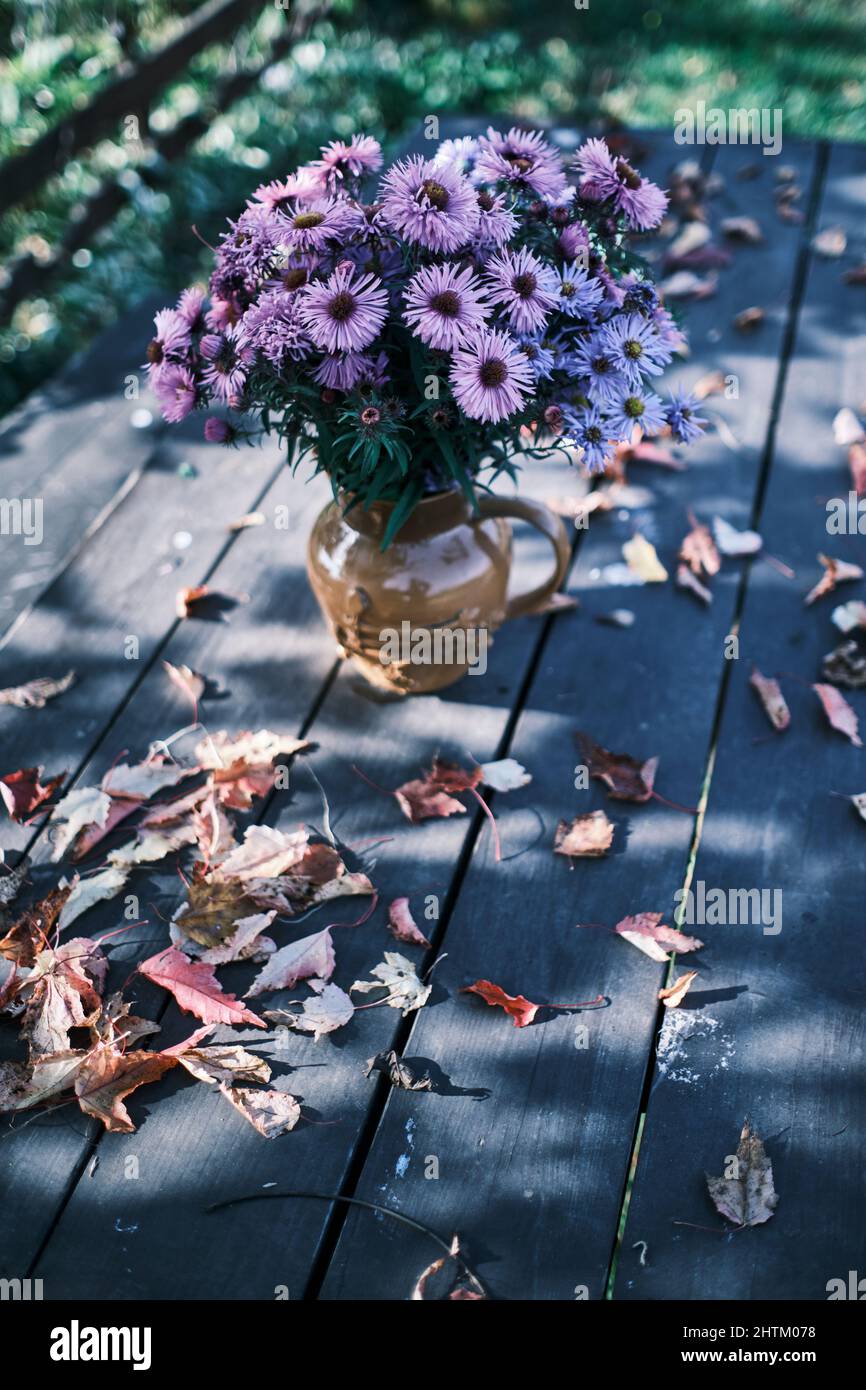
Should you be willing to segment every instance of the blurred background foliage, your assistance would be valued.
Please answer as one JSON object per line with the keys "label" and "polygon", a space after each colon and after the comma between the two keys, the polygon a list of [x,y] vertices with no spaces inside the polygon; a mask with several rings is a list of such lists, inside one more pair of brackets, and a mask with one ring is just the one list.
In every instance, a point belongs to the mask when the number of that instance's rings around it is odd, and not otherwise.
{"label": "blurred background foliage", "polygon": [[[0,254],[6,279],[20,257],[49,265],[69,224],[101,189],[116,182],[126,203],[85,245],[60,261],[38,296],[23,300],[0,330],[0,412],[5,411],[127,307],[152,292],[171,293],[205,272],[207,252],[191,228],[213,243],[227,214],[235,214],[254,185],[314,156],[320,143],[364,128],[391,147],[427,114],[511,115],[527,123],[573,123],[588,131],[613,122],[671,128],[675,110],[703,99],[710,106],[782,107],[785,134],[861,140],[866,134],[866,4],[857,0],[588,0],[477,0],[338,0],[283,60],[268,68],[251,93],[221,112],[211,109],[216,84],[234,71],[261,64],[287,22],[280,0],[252,7],[250,22],[229,41],[200,51],[181,76],[160,91],[140,140],[125,138],[122,128],[99,141],[7,213],[0,226]],[[82,108],[131,61],[161,48],[199,6],[196,0],[5,0],[0,7],[0,161],[22,151],[60,120]],[[207,132],[176,162],[158,158],[151,141],[196,113],[208,117]]]}

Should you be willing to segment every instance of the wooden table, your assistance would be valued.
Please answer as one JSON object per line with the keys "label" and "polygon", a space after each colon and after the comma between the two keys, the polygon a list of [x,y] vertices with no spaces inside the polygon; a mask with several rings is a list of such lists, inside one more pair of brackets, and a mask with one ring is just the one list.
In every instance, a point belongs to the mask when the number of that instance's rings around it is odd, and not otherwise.
{"label": "wooden table", "polygon": [[[200,441],[201,420],[176,430],[140,426],[149,402],[123,393],[139,370],[149,305],[98,341],[84,363],[26,405],[3,430],[0,493],[44,499],[44,544],[3,536],[1,686],[75,668],[78,684],[41,711],[0,710],[4,768],[37,764],[93,785],[123,749],[136,758],[189,717],[161,663],[185,663],[219,681],[226,696],[201,706],[208,729],[269,728],[308,735],[339,838],[371,859],[381,905],[361,929],[339,933],[336,981],[348,988],[392,947],[384,906],[397,895],[440,902],[429,963],[444,951],[429,1004],[405,1021],[392,1008],[372,1009],[318,1045],[298,1034],[282,1052],[263,1042],[306,1116],[293,1133],[270,1143],[257,1136],[212,1089],[173,1074],[130,1098],[137,1133],[108,1136],[71,1106],[9,1125],[0,1144],[3,1201],[0,1276],[43,1278],[46,1298],[232,1298],[404,1299],[436,1249],[422,1232],[364,1209],[312,1199],[255,1202],[207,1216],[209,1203],[259,1190],[308,1189],[370,1200],[460,1239],[494,1297],[510,1299],[825,1299],[827,1280],[865,1269],[862,1101],[866,828],[843,796],[866,789],[864,754],[828,728],[809,684],[840,637],[829,618],[835,602],[864,595],[862,583],[805,608],[820,552],[863,562],[863,536],[827,536],[824,503],[851,486],[830,422],[844,404],[863,411],[866,388],[866,289],[842,283],[842,270],[865,259],[866,149],[787,142],[778,161],[743,146],[697,151],[725,185],[709,203],[712,218],[757,216],[765,244],[737,249],[715,296],[686,307],[692,357],[673,377],[688,385],[715,368],[736,380],[739,394],[706,402],[717,427],[689,453],[685,472],[633,464],[631,507],[597,515],[577,539],[567,590],[581,601],[575,613],[517,621],[497,635],[488,672],[436,697],[383,705],[363,696],[335,655],[304,578],[304,542],[326,488],[292,480],[275,448],[223,452]],[[690,878],[713,887],[782,890],[783,930],[767,935],[760,925],[701,926],[700,976],[683,1007],[666,1013],[657,998],[667,970],[604,929],[636,911],[673,911],[675,892]],[[534,777],[525,790],[492,799],[504,850],[499,864],[482,811],[414,826],[352,771],[392,788],[427,765],[436,750],[466,760],[516,756]],[[604,572],[639,529],[673,570],[689,509],[763,532],[764,557],[724,563],[709,610],[671,584],[617,588]],[[768,1145],[780,1200],[774,1219],[758,1229],[727,1233],[708,1200],[703,1171],[721,1173],[747,1114]],[[657,786],[666,798],[702,813],[608,801],[600,784],[574,789],[578,728],[608,747],[661,760]],[[112,941],[112,967],[120,980],[159,946],[183,887],[167,870],[136,881],[146,925]],[[607,997],[598,1011],[546,1012],[523,1030],[459,988],[482,975],[542,1003]],[[557,820],[603,806],[617,825],[611,854],[571,865],[551,850]],[[411,1093],[364,1075],[364,1060],[390,1047],[440,1068],[437,1091]],[[321,825],[320,794],[302,763],[265,812],[275,826]],[[175,591],[200,582],[247,600],[217,623],[175,619]],[[794,723],[774,738],[748,682],[752,665],[783,676]],[[33,854],[34,892],[56,881],[44,829],[4,823],[4,848]],[[137,991],[142,1012],[161,1012],[160,1046],[187,1036],[192,1024],[157,992]],[[772,193],[783,162],[803,187],[801,226],[778,218]],[[574,475],[530,464],[522,486],[539,497],[575,492]],[[645,171],[661,180],[685,154],[668,136],[649,137]],[[536,578],[549,564],[544,542],[520,535],[518,581]],[[814,233],[840,224],[850,243],[843,260],[822,259],[809,248]],[[99,936],[121,920],[117,903],[93,910],[74,930]],[[733,315],[758,304],[767,317],[752,335],[735,330]],[[229,523],[256,508],[268,524],[232,534]],[[625,630],[595,620],[626,606],[637,620]],[[221,970],[224,987],[242,993],[249,968]],[[353,919],[351,899],[313,920]],[[271,524],[281,504],[291,508],[287,531]],[[739,659],[724,656],[729,633],[739,636]],[[866,698],[845,692],[863,720]]]}

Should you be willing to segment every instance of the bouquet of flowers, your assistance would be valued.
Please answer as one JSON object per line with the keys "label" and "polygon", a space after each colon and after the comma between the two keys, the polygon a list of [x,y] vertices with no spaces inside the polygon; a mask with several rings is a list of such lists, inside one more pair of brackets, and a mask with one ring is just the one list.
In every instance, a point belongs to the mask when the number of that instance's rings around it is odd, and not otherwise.
{"label": "bouquet of flowers", "polygon": [[425,494],[458,485],[472,498],[480,475],[514,474],[519,459],[576,449],[588,471],[604,471],[618,443],[668,428],[680,443],[701,432],[695,399],[678,393],[664,404],[652,385],[684,340],[644,267],[627,246],[627,233],[656,227],[667,205],[666,195],[598,139],[590,139],[575,153],[571,182],[562,155],[538,133],[515,129],[442,142],[430,158],[417,154],[393,164],[374,186],[384,161],[377,141],[363,134],[322,148],[321,158],[259,188],[219,242],[207,298],[199,288],[186,289],[175,308],[161,310],[147,355],[150,380],[167,420],[180,421],[196,407],[218,406],[203,426],[207,440],[227,444],[273,431],[292,445],[295,466],[312,448],[337,493],[365,507],[380,499],[394,502],[386,544]]}

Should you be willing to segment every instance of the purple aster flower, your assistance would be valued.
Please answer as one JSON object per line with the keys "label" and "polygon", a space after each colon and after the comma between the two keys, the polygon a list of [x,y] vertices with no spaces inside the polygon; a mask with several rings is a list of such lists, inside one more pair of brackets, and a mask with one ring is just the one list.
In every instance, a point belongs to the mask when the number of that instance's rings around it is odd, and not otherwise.
{"label": "purple aster flower", "polygon": [[544,342],[540,337],[526,337],[518,340],[518,348],[529,364],[536,381],[550,378],[554,369],[555,361],[554,353]]}
{"label": "purple aster flower", "polygon": [[617,210],[622,212],[629,226],[637,230],[647,230],[658,225],[668,205],[668,198],[657,185],[642,177],[624,158],[613,158],[603,140],[591,139],[584,144],[578,152],[575,163],[582,176],[580,190],[582,197],[601,202],[612,199]]}
{"label": "purple aster flower", "polygon": [[468,243],[478,224],[479,212],[475,191],[468,180],[452,168],[440,166],[420,156],[413,156],[394,165],[385,176],[381,188],[382,216],[386,224],[409,241],[436,252],[452,252]]}
{"label": "purple aster flower", "polygon": [[637,315],[619,315],[604,326],[602,333],[602,339],[605,349],[610,355],[617,369],[623,372],[629,381],[639,385],[641,374],[660,375],[672,356],[671,350],[661,337],[652,322],[643,319]]}
{"label": "purple aster flower", "polygon": [[321,178],[317,174],[310,172],[299,173],[284,180],[274,180],[257,188],[253,194],[253,200],[247,203],[250,208],[259,203],[270,213],[284,212],[296,200],[320,197],[323,191]]}
{"label": "purple aster flower", "polygon": [[578,412],[566,407],[565,412],[567,438],[582,451],[582,461],[589,473],[603,473],[614,455],[615,443],[611,438],[611,429],[596,407]]}
{"label": "purple aster flower", "polygon": [[332,141],[321,148],[322,159],[312,162],[309,168],[318,172],[323,183],[331,192],[335,192],[347,177],[358,178],[381,169],[383,160],[380,143],[372,137],[354,134],[350,142]]}
{"label": "purple aster flower", "polygon": [[331,390],[349,391],[362,381],[370,381],[377,385],[376,377],[380,375],[384,381],[384,375],[380,364],[383,353],[376,360],[368,353],[350,351],[343,353],[331,353],[326,355],[313,373],[313,380]]}
{"label": "purple aster flower", "polygon": [[315,252],[320,253],[325,251],[329,242],[346,236],[359,229],[363,217],[344,199],[317,197],[312,199],[290,203],[280,214],[281,232],[280,241],[290,254]]}
{"label": "purple aster flower", "polygon": [[190,327],[187,321],[177,310],[167,308],[157,312],[154,319],[155,335],[148,345],[146,352],[146,364],[151,382],[155,380],[168,364],[175,362],[185,356],[191,341]]}
{"label": "purple aster flower", "polygon": [[248,368],[253,359],[253,351],[244,342],[240,324],[232,324],[222,333],[209,334],[201,339],[200,351],[207,364],[202,376],[203,382],[210,386],[217,398],[229,404],[237,401],[245,385]]}
{"label": "purple aster flower", "polygon": [[234,426],[228,421],[220,417],[209,417],[206,421],[204,427],[204,439],[209,442],[228,445],[234,442],[237,432]]}
{"label": "purple aster flower", "polygon": [[205,295],[203,291],[196,287],[191,287],[184,290],[179,297],[176,311],[185,322],[191,333],[203,330],[205,323],[204,311]]}
{"label": "purple aster flower", "polygon": [[475,244],[479,247],[500,247],[510,240],[517,228],[517,217],[506,205],[505,196],[501,194],[495,195],[486,190],[481,190],[477,197],[479,212],[479,219],[474,238]]}
{"label": "purple aster flower", "polygon": [[453,265],[422,267],[410,281],[405,294],[407,306],[404,317],[417,337],[432,348],[450,351],[464,339],[467,333],[481,328],[490,312],[483,288],[471,267],[458,271]]}
{"label": "purple aster flower", "polygon": [[666,409],[666,418],[674,437],[679,443],[688,444],[701,435],[708,421],[697,414],[700,404],[698,398],[691,393],[671,392],[669,404]]}
{"label": "purple aster flower", "polygon": [[584,269],[576,263],[563,265],[559,273],[558,297],[560,310],[569,318],[588,317],[598,310],[604,295],[603,286]]}
{"label": "purple aster flower", "polygon": [[530,190],[540,197],[557,198],[564,194],[567,184],[559,152],[544,140],[539,132],[528,132],[514,127],[504,136],[492,128],[479,141],[479,152],[475,162],[473,176],[476,182],[496,183],[501,180]]}
{"label": "purple aster flower", "polygon": [[686,340],[685,336],[668,310],[659,306],[652,312],[652,322],[661,339],[673,354],[686,348]]}
{"label": "purple aster flower", "polygon": [[626,443],[631,442],[635,425],[639,426],[645,437],[657,434],[667,424],[663,403],[657,395],[638,387],[625,387],[605,408],[606,424],[610,433]]}
{"label": "purple aster flower", "polygon": [[327,280],[310,283],[299,291],[299,312],[310,336],[317,346],[331,352],[358,351],[368,346],[379,333],[387,313],[387,293],[378,277],[367,274],[356,275],[356,269],[350,262],[342,261]]}
{"label": "purple aster flower", "polygon": [[507,312],[511,326],[519,333],[531,334],[544,327],[548,313],[556,304],[560,286],[558,277],[553,268],[544,264],[525,246],[516,252],[506,251],[490,258],[484,269],[492,301],[503,306]]}
{"label": "purple aster flower", "polygon": [[227,298],[212,295],[210,307],[204,316],[208,328],[213,332],[220,333],[239,320],[243,312],[243,308],[235,296]]}
{"label": "purple aster flower", "polygon": [[229,223],[231,230],[223,235],[218,252],[218,264],[220,272],[242,283],[247,290],[254,289],[272,265],[279,246],[281,228],[279,219],[262,206],[253,206],[241,214],[237,221]]}
{"label": "purple aster flower", "polygon": [[452,139],[446,139],[439,144],[432,161],[436,167],[444,167],[453,169],[462,174],[466,174],[471,168],[478,149],[478,139],[469,136]]}
{"label": "purple aster flower", "polygon": [[564,258],[568,261],[578,260],[581,265],[587,265],[589,260],[590,246],[588,230],[583,223],[575,222],[564,227],[560,234],[559,243]]}
{"label": "purple aster flower", "polygon": [[509,333],[495,330],[482,330],[454,352],[450,376],[453,393],[464,414],[474,419],[496,423],[523,407],[526,396],[532,389],[532,372],[529,364]]}
{"label": "purple aster flower", "polygon": [[239,325],[239,340],[244,347],[260,351],[274,367],[281,370],[287,358],[298,361],[309,355],[313,346],[299,315],[299,295],[275,289],[265,291],[258,300],[245,314]]}
{"label": "purple aster flower", "polygon": [[579,345],[571,354],[570,365],[572,371],[580,377],[589,378],[589,392],[601,402],[610,399],[626,385],[626,378],[618,369],[613,359],[606,349],[603,339],[599,333]]}
{"label": "purple aster flower", "polygon": [[152,381],[152,386],[165,419],[172,423],[178,423],[185,419],[195,407],[197,399],[196,385],[192,373],[186,368],[175,364],[167,363]]}

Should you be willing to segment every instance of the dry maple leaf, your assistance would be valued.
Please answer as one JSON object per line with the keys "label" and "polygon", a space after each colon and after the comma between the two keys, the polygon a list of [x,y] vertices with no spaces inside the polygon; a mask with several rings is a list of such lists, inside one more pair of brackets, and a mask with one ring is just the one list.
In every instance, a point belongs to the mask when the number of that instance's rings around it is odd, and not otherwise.
{"label": "dry maple leaf", "polygon": [[235,1085],[250,1082],[268,1083],[271,1076],[271,1069],[266,1060],[251,1053],[238,1044],[215,1044],[210,1046],[185,1048],[177,1057],[178,1062],[196,1079],[210,1085]]}
{"label": "dry maple leaf", "polygon": [[665,582],[668,578],[668,572],[660,562],[654,545],[639,533],[622,545],[622,553],[630,570],[639,577],[643,583],[656,583]]}
{"label": "dry maple leaf", "polygon": [[452,1237],[449,1252],[431,1263],[418,1277],[410,1295],[410,1301],[441,1301],[426,1299],[427,1287],[446,1266],[449,1260],[456,1261],[457,1268],[450,1272],[450,1290],[444,1297],[444,1301],[486,1301],[486,1295],[476,1276],[470,1271],[463,1260],[458,1235]]}
{"label": "dry maple leaf", "polygon": [[418,1072],[407,1059],[401,1058],[394,1049],[379,1053],[367,1060],[363,1074],[368,1077],[374,1072],[379,1072],[388,1077],[391,1084],[398,1088],[413,1091],[430,1091],[433,1087],[433,1081],[428,1071]]}
{"label": "dry maple leaf", "polygon": [[200,766],[210,771],[214,794],[223,805],[236,809],[249,809],[254,799],[270,792],[275,783],[274,759],[278,757],[289,758],[310,746],[308,741],[262,729],[256,732],[244,731],[235,735],[220,731],[202,740],[195,749],[195,757]]}
{"label": "dry maple leaf", "polygon": [[751,306],[736,314],[732,322],[734,327],[741,332],[751,332],[757,329],[764,321],[766,315],[764,309],[758,306]]}
{"label": "dry maple leaf", "polygon": [[866,822],[866,792],[853,795],[849,798],[861,818]]}
{"label": "dry maple leaf", "polygon": [[294,988],[300,981],[314,977],[323,980],[329,980],[335,966],[335,957],[330,929],[325,929],[289,944],[274,953],[247,991],[245,997],[252,998],[264,992]]}
{"label": "dry maple leaf", "polygon": [[427,819],[466,813],[466,807],[451,794],[477,788],[482,776],[480,766],[468,770],[435,757],[429,772],[422,778],[409,781],[397,788],[393,794],[407,819],[414,823]]}
{"label": "dry maple leaf", "polygon": [[858,565],[829,557],[823,554],[819,554],[818,559],[825,571],[822,577],[806,596],[804,601],[807,605],[811,605],[819,598],[835,590],[837,584],[862,579],[864,570]]}
{"label": "dry maple leaf", "polygon": [[762,548],[763,539],[757,532],[750,530],[739,531],[721,517],[714,517],[712,525],[715,541],[722,555],[735,558],[755,554]]}
{"label": "dry maple leaf", "polygon": [[654,795],[654,782],[659,763],[658,756],[641,762],[626,754],[613,753],[596,743],[584,733],[578,732],[575,736],[591,777],[601,779],[608,788],[611,798],[642,803],[647,801]]}
{"label": "dry maple leaf", "polygon": [[267,1016],[269,1020],[299,1031],[312,1033],[314,1041],[346,1025],[354,1017],[355,1006],[347,993],[334,984],[325,984],[321,981],[310,981],[311,987],[318,987],[316,995],[303,1001],[302,1012],[297,1014],[288,1009],[269,1012]]}
{"label": "dry maple leaf", "polygon": [[301,864],[309,845],[309,835],[305,829],[287,833],[268,826],[255,825],[246,828],[243,843],[235,848],[214,870],[214,877],[219,880],[231,878],[246,879],[279,877]]}
{"label": "dry maple leaf", "polygon": [[815,683],[812,687],[818,696],[830,725],[849,739],[856,748],[864,746],[858,732],[858,719],[855,711],[835,687],[827,684]]}
{"label": "dry maple leaf", "polygon": [[19,686],[0,690],[0,705],[5,704],[20,708],[43,708],[47,701],[65,692],[75,681],[76,673],[71,670],[61,679],[46,678],[38,678]]}
{"label": "dry maple leaf", "polygon": [[135,1127],[123,1103],[124,1099],[139,1086],[157,1081],[168,1070],[176,1064],[176,1058],[165,1054],[141,1051],[122,1053],[106,1047],[100,1047],[84,1059],[75,1079],[75,1091],[80,1108],[86,1113],[101,1120],[109,1132],[134,1132]]}
{"label": "dry maple leaf", "polygon": [[25,820],[33,814],[35,810],[49,800],[63,781],[66,774],[62,773],[50,779],[43,785],[40,780],[45,768],[40,766],[21,769],[7,774],[0,781],[0,796],[11,818],[20,822]]}
{"label": "dry maple leaf", "polygon": [[512,758],[506,758],[493,762],[480,764],[481,778],[482,784],[498,792],[506,792],[518,789],[532,782],[532,777],[521,764]]}
{"label": "dry maple leaf", "polygon": [[824,656],[822,664],[822,674],[830,683],[852,689],[863,688],[866,684],[866,657],[856,641],[850,640],[841,644],[832,651]]}
{"label": "dry maple leaf", "polygon": [[269,1139],[292,1130],[300,1118],[301,1112],[298,1100],[290,1094],[275,1090],[267,1090],[221,1085],[218,1090],[242,1116],[262,1136]]}
{"label": "dry maple leaf", "polygon": [[667,1008],[674,1008],[678,1007],[698,975],[698,970],[692,970],[677,978],[670,987],[661,989],[658,996]]}
{"label": "dry maple leaf", "polygon": [[752,1129],[748,1118],[743,1124],[732,1174],[719,1177],[706,1176],[709,1194],[718,1212],[738,1228],[762,1224],[771,1218],[778,1202],[773,1183],[772,1167],[762,1141]]}
{"label": "dry maple leaf", "polygon": [[388,910],[388,921],[390,929],[395,938],[406,943],[430,948],[430,943],[420,930],[414,920],[410,910],[408,897],[401,897],[392,901]]}
{"label": "dry maple leaf", "polygon": [[514,1026],[521,1028],[526,1026],[533,1021],[540,1006],[530,1001],[521,995],[513,996],[508,994],[499,986],[487,980],[480,979],[472,984],[463,988],[460,992],[471,992],[480,996],[488,1005],[502,1008],[512,1019]]}
{"label": "dry maple leaf", "polygon": [[177,921],[170,925],[171,942],[187,954],[212,965],[220,965],[236,961],[250,959],[261,961],[276,952],[276,945],[270,938],[261,935],[271,924],[276,914],[275,910],[263,913],[256,913],[236,921],[233,932],[219,945],[207,949],[184,935]]}
{"label": "dry maple leaf", "polygon": [[177,689],[189,699],[195,709],[205,690],[206,686],[206,679],[191,668],[183,664],[176,666],[165,659],[162,663],[168,677]]}
{"label": "dry maple leaf", "polygon": [[61,911],[71,891],[71,885],[53,890],[37,904],[25,910],[0,939],[0,955],[24,967],[32,967],[38,955],[48,944],[49,938],[55,931]]}
{"label": "dry maple leaf", "polygon": [[701,948],[704,943],[698,939],[687,935],[662,923],[663,913],[645,912],[629,916],[623,919],[614,927],[614,931],[651,958],[658,961],[667,961],[669,950],[682,954]]}
{"label": "dry maple leaf", "polygon": [[75,938],[54,948],[46,947],[39,952],[31,969],[19,988],[18,995],[25,1003],[21,1036],[28,1039],[33,1053],[52,1054],[69,1048],[69,1029],[87,1026],[98,1017],[101,1010],[101,994],[108,963],[99,946],[89,938]]}
{"label": "dry maple leaf", "polygon": [[238,921],[258,912],[259,905],[247,892],[244,882],[236,879],[216,880],[206,877],[206,865],[198,863],[193,866],[192,877],[188,887],[188,901],[175,915],[173,920],[180,931],[197,943],[207,948],[217,947],[233,935]]}
{"label": "dry maple leaf", "polygon": [[101,788],[85,787],[72,790],[54,807],[51,820],[51,835],[54,845],[52,859],[56,863],[83,828],[96,826],[101,827],[105,826],[111,807],[111,798]]}
{"label": "dry maple leaf", "polygon": [[693,514],[689,511],[690,530],[681,543],[679,557],[689,568],[693,575],[699,578],[703,576],[712,577],[719,572],[721,565],[720,555],[709,528],[706,524],[699,522]]}
{"label": "dry maple leaf", "polygon": [[554,852],[571,857],[600,857],[607,853],[611,845],[615,827],[602,809],[577,816],[572,821],[560,820],[555,833]]}
{"label": "dry maple leaf", "polygon": [[866,603],[859,600],[852,600],[835,608],[831,615],[834,625],[841,631],[846,634],[859,629],[866,629]]}
{"label": "dry maple leaf", "polygon": [[196,604],[209,595],[211,592],[207,584],[182,588],[177,592],[175,604],[177,617],[183,619],[189,617]]}
{"label": "dry maple leaf", "polygon": [[708,606],[712,604],[712,593],[693,572],[687,564],[679,564],[676,573],[676,586],[693,594],[703,603]]}
{"label": "dry maple leaf", "polygon": [[778,681],[764,676],[757,667],[753,667],[749,684],[756,690],[765,711],[773,727],[779,732],[783,732],[789,727],[791,719],[790,712],[781,691]]}
{"label": "dry maple leaf", "polygon": [[72,1086],[84,1061],[88,1054],[82,1050],[65,1050],[52,1055],[37,1056],[30,1064],[18,1062],[0,1062],[0,1112],[28,1109],[46,1102]]}
{"label": "dry maple leaf", "polygon": [[264,1029],[265,1025],[260,1017],[248,1009],[232,995],[223,993],[221,984],[216,980],[213,967],[203,962],[193,962],[173,945],[138,965],[138,972],[171,992],[181,1010],[194,1014],[208,1024],[247,1024]]}
{"label": "dry maple leaf", "polygon": [[77,874],[73,876],[70,894],[62,910],[59,921],[59,929],[62,931],[69,927],[76,919],[98,902],[107,900],[116,895],[125,884],[129,876],[130,868],[111,865],[99,873],[80,879]]}
{"label": "dry maple leaf", "polygon": [[413,963],[397,952],[384,952],[384,961],[370,971],[375,978],[369,981],[357,981],[350,987],[350,991],[367,992],[382,989],[388,990],[387,997],[381,1001],[393,1008],[402,1008],[404,1017],[423,1006],[430,994],[433,985],[421,981],[417,975]]}

